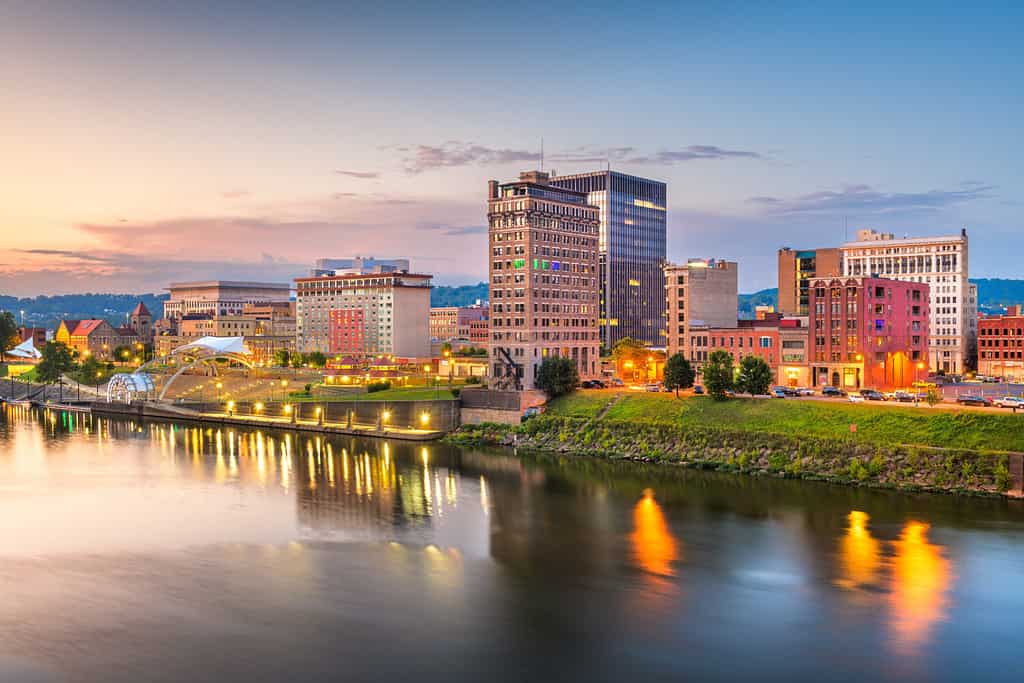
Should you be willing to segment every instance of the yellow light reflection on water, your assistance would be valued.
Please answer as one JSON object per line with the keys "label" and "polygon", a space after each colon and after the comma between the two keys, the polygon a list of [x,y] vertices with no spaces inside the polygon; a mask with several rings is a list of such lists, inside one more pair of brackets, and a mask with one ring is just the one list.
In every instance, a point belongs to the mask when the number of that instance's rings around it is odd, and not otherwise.
{"label": "yellow light reflection on water", "polygon": [[661,576],[675,576],[675,571],[671,565],[679,559],[679,548],[667,525],[663,512],[654,498],[652,489],[646,489],[643,496],[634,507],[634,530],[631,539],[634,557],[637,563],[644,571]]}
{"label": "yellow light reflection on water", "polygon": [[880,545],[867,528],[870,517],[866,512],[853,510],[849,513],[847,531],[840,543],[840,576],[836,583],[844,588],[852,589],[876,584],[881,563]]}
{"label": "yellow light reflection on water", "polygon": [[899,539],[894,542],[895,554],[893,564],[892,591],[890,597],[893,614],[891,624],[896,649],[903,654],[913,654],[927,642],[936,623],[945,618],[948,605],[947,593],[952,583],[952,573],[949,560],[944,556],[940,547],[929,542],[928,537],[929,524],[912,521],[906,524]]}

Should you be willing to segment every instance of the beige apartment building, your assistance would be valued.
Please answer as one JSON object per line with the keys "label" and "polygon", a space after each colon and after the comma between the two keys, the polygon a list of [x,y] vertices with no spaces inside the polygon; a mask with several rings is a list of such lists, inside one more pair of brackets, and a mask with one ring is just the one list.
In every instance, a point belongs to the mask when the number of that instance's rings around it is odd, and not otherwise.
{"label": "beige apartment building", "polygon": [[501,184],[493,179],[488,185],[488,251],[490,294],[490,332],[489,361],[493,387],[532,389],[539,367],[546,357],[559,356],[573,359],[581,377],[595,377],[599,371],[599,208],[587,203],[587,193],[551,186],[548,173],[532,171],[521,173],[518,181]]}
{"label": "beige apartment building", "polygon": [[429,309],[432,280],[431,275],[402,272],[338,275],[302,278],[296,279],[296,333],[298,350],[305,352],[318,351],[328,354],[340,354],[360,356],[388,354],[406,358],[422,358],[430,355]]}
{"label": "beige apartment building", "polygon": [[737,326],[738,312],[738,263],[717,259],[690,259],[684,264],[667,264],[665,268],[666,324],[665,331],[668,354],[681,353],[694,364],[707,360],[707,336],[702,334],[702,339],[693,339],[693,333],[711,328],[733,328]]}
{"label": "beige apartment building", "polygon": [[216,281],[173,283],[167,288],[171,296],[164,303],[164,318],[178,320],[187,315],[201,315],[220,316],[241,315],[246,306],[273,303],[289,303],[291,287],[288,283],[269,283],[226,281]]}
{"label": "beige apartment building", "polygon": [[809,281],[817,277],[834,277],[842,274],[842,254],[840,248],[827,248],[808,250],[794,250],[786,247],[778,251],[778,294],[777,311],[788,316],[807,316],[809,312]]}
{"label": "beige apartment building", "polygon": [[928,364],[931,370],[958,374],[966,371],[968,359],[977,342],[977,294],[968,281],[968,239],[966,231],[951,236],[897,239],[892,233],[880,233],[873,230],[858,230],[857,241],[843,244],[843,275],[849,277],[873,276],[903,281],[928,283],[930,293],[930,318]]}

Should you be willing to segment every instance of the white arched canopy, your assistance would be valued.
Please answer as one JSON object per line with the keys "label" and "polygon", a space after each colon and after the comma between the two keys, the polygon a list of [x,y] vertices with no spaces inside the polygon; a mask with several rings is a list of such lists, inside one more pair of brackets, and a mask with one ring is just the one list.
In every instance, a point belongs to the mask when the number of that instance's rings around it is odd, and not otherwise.
{"label": "white arched canopy", "polygon": [[137,373],[121,373],[113,375],[107,383],[107,402],[118,400],[129,402],[140,394],[148,395],[156,389],[152,377],[147,373]]}
{"label": "white arched canopy", "polygon": [[[166,393],[175,380],[188,369],[207,362],[219,359],[234,361],[251,368],[253,365],[250,359],[251,351],[245,346],[243,337],[223,337],[207,336],[178,347],[171,351],[170,356],[175,362],[179,363],[179,367],[163,385],[158,398],[163,399]],[[166,358],[152,360],[143,367],[159,362],[165,362]]]}

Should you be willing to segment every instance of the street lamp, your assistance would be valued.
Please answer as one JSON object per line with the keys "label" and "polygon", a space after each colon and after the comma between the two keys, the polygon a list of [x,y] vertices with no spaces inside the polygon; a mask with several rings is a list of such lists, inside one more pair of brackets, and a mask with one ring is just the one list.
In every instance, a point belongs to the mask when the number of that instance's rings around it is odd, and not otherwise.
{"label": "street lamp", "polygon": [[99,396],[99,388],[100,380],[103,374],[99,371],[97,371],[96,376],[96,384],[95,391],[96,389],[97,399]]}

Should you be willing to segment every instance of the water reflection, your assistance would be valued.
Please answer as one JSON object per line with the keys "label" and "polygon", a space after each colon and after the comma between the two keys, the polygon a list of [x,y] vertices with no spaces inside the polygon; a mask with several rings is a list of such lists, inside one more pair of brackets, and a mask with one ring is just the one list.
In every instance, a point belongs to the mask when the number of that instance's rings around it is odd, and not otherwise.
{"label": "water reflection", "polygon": [[634,557],[638,565],[645,571],[658,576],[668,577],[676,575],[673,565],[679,558],[677,544],[670,531],[661,508],[655,500],[652,489],[646,489],[642,497],[636,504],[633,511],[634,531],[631,536]]}
{"label": "water reflection", "polygon": [[848,522],[846,533],[841,540],[840,553],[841,568],[837,584],[848,589],[861,589],[876,585],[882,561],[879,542],[873,538],[868,528],[870,517],[866,512],[856,510],[850,512],[847,518]]}
{"label": "water reflection", "polygon": [[929,524],[912,521],[906,524],[898,540],[894,541],[895,553],[893,564],[893,587],[891,595],[892,615],[892,641],[897,652],[907,655],[917,654],[928,641],[936,624],[946,617],[949,590],[952,578],[950,563],[943,555],[942,549],[928,541]]}

